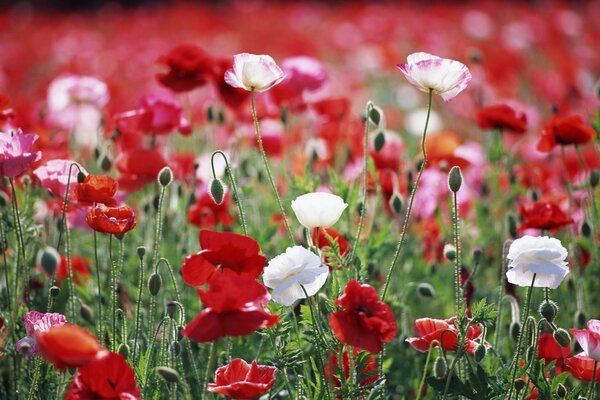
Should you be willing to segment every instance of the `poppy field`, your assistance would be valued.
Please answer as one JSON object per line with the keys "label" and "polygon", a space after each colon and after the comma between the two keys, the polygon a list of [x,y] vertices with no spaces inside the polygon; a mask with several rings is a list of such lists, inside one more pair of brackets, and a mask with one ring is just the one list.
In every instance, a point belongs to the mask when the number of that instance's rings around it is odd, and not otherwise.
{"label": "poppy field", "polygon": [[3,30],[0,66],[0,399],[305,399],[314,400],[453,399],[599,399],[600,357],[600,204],[596,199],[600,172],[600,2],[510,2],[434,3],[418,6],[388,2],[218,2],[214,5],[151,2],[133,8],[106,2],[78,11],[19,2],[0,11]]}

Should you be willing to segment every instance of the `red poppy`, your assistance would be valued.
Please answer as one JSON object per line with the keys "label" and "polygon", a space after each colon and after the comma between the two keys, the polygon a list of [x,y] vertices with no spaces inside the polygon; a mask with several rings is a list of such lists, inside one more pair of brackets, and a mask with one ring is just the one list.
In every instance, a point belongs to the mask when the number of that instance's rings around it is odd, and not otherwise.
{"label": "red poppy", "polygon": [[221,59],[215,62],[213,73],[213,79],[219,96],[223,103],[234,111],[238,111],[241,107],[250,97],[250,93],[246,90],[238,88],[235,88],[228,84],[224,79],[224,75],[226,71],[233,67],[232,59]]}
{"label": "red poppy", "polygon": [[556,373],[557,375],[563,372],[565,365],[565,360],[570,354],[570,347],[563,347],[558,344],[551,333],[543,332],[540,336],[538,342],[538,359],[544,359],[547,366],[551,361],[556,361]]}
{"label": "red poppy", "polygon": [[311,103],[311,108],[320,116],[327,121],[334,121],[343,119],[350,111],[350,99],[343,97],[338,98],[327,98]]}
{"label": "red poppy", "polygon": [[156,78],[159,83],[176,92],[186,92],[206,84],[208,76],[211,73],[214,66],[214,61],[207,53],[197,46],[189,44],[183,44],[175,47],[166,54],[160,57],[156,62],[168,67],[168,71],[156,74]]}
{"label": "red poppy", "polygon": [[228,191],[225,195],[223,201],[220,205],[216,204],[208,192],[204,192],[198,197],[196,201],[188,210],[188,222],[193,225],[202,228],[213,228],[219,224],[226,228],[232,226],[235,221],[235,219],[230,213],[232,202]]}
{"label": "red poppy", "polygon": [[[418,337],[408,338],[406,340],[412,347],[421,352],[425,352],[429,351],[430,345],[434,340],[441,344],[446,351],[454,351],[458,346],[458,336],[459,332],[454,323],[454,319],[443,320],[428,318],[422,318],[416,320],[414,324],[414,330]],[[474,341],[481,335],[482,331],[478,325],[473,325],[469,327],[465,341],[465,347],[468,352],[474,353],[479,344]]]}
{"label": "red poppy", "polygon": [[0,125],[2,125],[11,120],[14,119],[15,115],[13,109],[9,107],[10,103],[10,101],[9,97],[1,93],[0,94]]}
{"label": "red poppy", "polygon": [[[362,369],[357,373],[360,386],[365,386],[376,382],[380,375],[372,372],[374,371],[378,371],[378,366],[376,360],[373,356],[369,355],[364,364]],[[339,364],[339,358],[338,354],[332,352],[330,355],[330,362],[325,368],[324,372],[327,380],[333,379],[332,380],[335,387],[341,387],[341,382],[338,375],[335,372]],[[344,351],[342,356],[343,370],[345,379],[349,379],[350,374],[349,357],[348,350]],[[357,359],[360,352],[358,349],[354,348],[352,350],[353,353],[354,365],[356,365]],[[330,379],[331,373],[331,370],[335,371],[333,375]]]}
{"label": "red poppy", "polygon": [[393,340],[397,332],[397,325],[391,308],[380,300],[376,290],[368,284],[361,285],[355,280],[351,280],[347,285],[343,294],[335,301],[334,305],[343,307],[343,310],[336,311],[330,314],[329,322],[333,332],[338,339],[345,344],[363,349],[372,353],[379,353],[382,349],[383,343]]}
{"label": "red poppy", "polygon": [[118,235],[121,235],[135,228],[137,222],[135,214],[129,206],[113,207],[107,207],[103,205],[96,205],[90,209],[86,217],[87,224],[94,230],[100,232]]}
{"label": "red poppy", "polygon": [[[585,355],[586,354],[582,352],[566,359],[565,360],[565,366],[567,371],[574,377],[579,380],[584,381],[591,381],[593,376],[594,366],[596,362],[595,360]],[[596,382],[600,381],[600,373],[596,373]]]}
{"label": "red poppy", "polygon": [[[88,268],[89,262],[83,258],[78,256],[72,256],[71,259],[71,265],[74,277],[75,284],[80,285],[84,284],[89,278],[91,273]],[[59,264],[56,270],[56,279],[61,282],[68,277],[68,269],[67,258],[61,255]]]}
{"label": "red poppy", "polygon": [[92,362],[79,368],[77,373],[73,378],[64,400],[118,399],[129,400],[140,399],[140,391],[137,386],[133,369],[120,354],[106,351],[101,351]]}
{"label": "red poppy", "polygon": [[59,370],[63,370],[69,368],[76,368],[90,363],[101,349],[101,347],[94,335],[85,329],[76,325],[70,324],[54,327],[46,331],[38,333],[35,338],[37,347],[40,355],[55,366]]}
{"label": "red poppy", "polygon": [[574,221],[567,217],[559,207],[555,203],[539,201],[540,202],[534,202],[522,203],[518,209],[523,221],[517,230],[520,232],[530,228],[552,230],[557,229],[570,224]]}
{"label": "red poppy", "polygon": [[[339,254],[343,257],[347,256],[350,250],[350,245],[343,235],[337,231],[331,228],[324,228],[318,229],[314,228],[312,232],[312,239],[315,244],[318,244],[319,249],[323,250],[332,248],[332,243],[337,243],[339,250]],[[335,259],[326,256],[323,262],[331,268],[341,267],[335,263]],[[318,231],[318,237],[316,236]]]}
{"label": "red poppy", "polygon": [[516,133],[524,133],[526,129],[527,119],[524,113],[515,111],[513,108],[505,104],[497,104],[482,109],[475,114],[475,120],[481,129],[494,129],[507,130]]}
{"label": "red poppy", "polygon": [[201,230],[199,236],[201,251],[193,255],[186,257],[181,269],[184,282],[191,286],[200,286],[210,282],[211,277],[220,270],[229,270],[239,274],[243,274],[255,279],[261,274],[266,262],[266,258],[260,254],[259,244],[251,237],[229,232],[220,232],[205,230]]}
{"label": "red poppy", "polygon": [[206,386],[208,391],[216,393],[236,399],[253,399],[260,396],[271,388],[275,381],[276,367],[262,365],[258,365],[255,360],[250,364],[241,359],[234,359],[227,365],[217,369],[215,375],[215,383],[210,383]]}
{"label": "red poppy", "polygon": [[596,133],[590,126],[585,125],[583,118],[579,115],[573,115],[564,117],[554,116],[543,130],[539,141],[537,145],[537,149],[542,152],[550,152],[557,144],[564,145],[572,144],[576,145],[588,143],[595,137]]}
{"label": "red poppy", "polygon": [[268,293],[265,287],[254,279],[245,275],[238,275],[228,270],[223,270],[213,276],[208,291],[198,290],[199,297],[207,307],[203,310],[182,330],[182,334],[192,340],[200,342],[211,342],[221,337],[230,336],[238,337],[248,335],[257,330],[267,326],[274,326],[280,318],[263,309],[263,304],[268,300]]}
{"label": "red poppy", "polygon": [[116,157],[115,164],[117,169],[121,174],[119,180],[119,184],[122,189],[132,192],[137,190],[151,182],[156,182],[159,173],[163,167],[167,166],[167,162],[160,151],[157,149],[143,149],[139,148],[122,152]]}
{"label": "red poppy", "polygon": [[118,184],[115,179],[107,175],[90,175],[92,174],[86,176],[83,182],[75,184],[74,193],[75,197],[80,205],[91,205],[95,203],[101,203],[110,206],[115,206],[117,202],[114,197],[118,189]]}

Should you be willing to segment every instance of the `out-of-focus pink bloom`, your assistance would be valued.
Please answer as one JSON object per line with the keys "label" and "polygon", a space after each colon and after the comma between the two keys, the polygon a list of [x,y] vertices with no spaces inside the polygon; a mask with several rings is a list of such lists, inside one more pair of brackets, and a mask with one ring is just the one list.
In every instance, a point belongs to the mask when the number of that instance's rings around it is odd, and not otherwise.
{"label": "out-of-focus pink bloom", "polygon": [[581,347],[585,355],[596,361],[600,361],[600,320],[589,320],[587,324],[587,329],[572,329],[570,330]]}
{"label": "out-of-focus pink bloom", "polygon": [[[77,183],[77,175],[80,170],[87,174],[87,171],[79,164],[71,160],[58,159],[49,161],[44,165],[39,167],[33,171],[34,176],[40,181],[41,186],[50,191],[55,196],[63,198],[66,191],[67,183],[69,183],[69,197],[71,196],[74,188]],[[71,170],[70,180],[69,178],[69,170]],[[71,168],[73,164],[77,165]]]}
{"label": "out-of-focus pink bloom", "polygon": [[241,88],[249,91],[264,92],[282,81],[286,76],[282,69],[277,65],[271,56],[265,55],[258,55],[246,53],[242,53],[234,56],[233,63],[233,67],[226,72],[224,78],[226,83],[236,88]]}
{"label": "out-of-focus pink bloom", "polygon": [[[15,345],[15,349],[18,351],[24,351],[27,356],[34,356],[38,355],[37,344],[34,336],[38,333],[46,331],[52,327],[64,325],[67,321],[65,316],[59,313],[43,313],[36,311],[28,311],[24,317],[24,325],[27,335],[27,336],[19,340]],[[24,346],[28,346],[28,350],[22,350]]]}
{"label": "out-of-focus pink bloom", "polygon": [[293,109],[300,109],[305,106],[305,102],[303,98],[303,93],[314,92],[322,88],[327,83],[327,75],[323,66],[318,60],[307,56],[296,56],[287,58],[282,61],[282,69],[286,75],[286,79],[281,84],[276,86],[270,93],[278,104],[287,106]]}
{"label": "out-of-focus pink bloom", "polygon": [[471,79],[471,75],[467,67],[463,64],[454,60],[441,58],[424,52],[412,53],[407,58],[407,63],[397,65],[408,81],[418,89],[424,92],[428,92],[431,90],[442,97],[445,102],[449,101],[461,92],[467,85]]}
{"label": "out-of-focus pink bloom", "polygon": [[173,100],[160,96],[149,95],[140,99],[138,109],[125,112],[115,115],[115,120],[117,128],[126,134],[134,134],[140,132],[146,134],[169,134],[178,129],[185,134],[191,133],[189,122],[183,116],[183,110],[180,104]]}
{"label": "out-of-focus pink bloom", "polygon": [[38,135],[34,134],[25,134],[18,132],[13,135],[9,133],[0,132],[0,176],[14,177],[25,171],[31,163],[40,159],[41,155],[41,151],[32,151],[33,143],[38,139]]}

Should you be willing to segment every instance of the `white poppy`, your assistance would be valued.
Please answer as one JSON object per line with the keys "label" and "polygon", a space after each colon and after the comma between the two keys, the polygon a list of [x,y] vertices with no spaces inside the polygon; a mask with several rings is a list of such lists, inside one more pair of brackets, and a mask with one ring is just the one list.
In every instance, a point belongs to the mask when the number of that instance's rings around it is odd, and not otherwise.
{"label": "white poppy", "polygon": [[291,206],[299,222],[306,228],[311,229],[319,227],[324,228],[328,228],[334,225],[339,219],[342,213],[348,204],[344,203],[343,199],[339,196],[324,192],[314,192],[301,195],[291,202]]}
{"label": "white poppy", "polygon": [[232,87],[241,88],[249,91],[264,92],[282,81],[286,76],[282,69],[276,64],[272,57],[265,55],[258,55],[246,53],[242,53],[234,56],[233,67],[225,72],[224,80]]}

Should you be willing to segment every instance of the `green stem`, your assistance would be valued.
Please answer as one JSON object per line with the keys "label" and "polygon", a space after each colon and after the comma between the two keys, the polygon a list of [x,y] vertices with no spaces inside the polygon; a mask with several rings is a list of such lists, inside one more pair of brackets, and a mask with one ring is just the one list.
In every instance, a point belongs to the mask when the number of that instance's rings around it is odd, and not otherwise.
{"label": "green stem", "polygon": [[454,233],[454,245],[456,250],[455,263],[455,299],[456,315],[458,316],[461,309],[461,305],[463,298],[462,288],[460,284],[460,248],[459,223],[459,219],[457,197],[457,193],[453,191],[453,216],[452,220]]}
{"label": "green stem", "polygon": [[596,379],[597,371],[598,361],[595,361],[594,363],[594,367],[593,372],[592,379],[589,392],[588,397],[589,400],[593,400],[594,394],[594,388]]}
{"label": "green stem", "polygon": [[98,324],[97,330],[97,334],[100,341],[102,343],[104,342],[103,335],[104,324],[103,320],[102,307],[101,279],[100,278],[100,266],[98,260],[97,235],[97,231],[94,230],[94,254],[96,274],[97,292],[98,299],[97,300]]}
{"label": "green stem", "polygon": [[[166,190],[166,186],[161,186],[161,190],[160,192],[155,223],[155,229],[153,243],[153,252],[151,262],[151,266],[153,273],[157,273],[158,269],[158,262],[157,260],[161,241],[162,229],[162,210],[164,198]],[[150,300],[150,304],[148,314],[149,326],[151,330],[154,324],[156,304],[156,296],[151,296]]]}
{"label": "green stem", "polygon": [[417,397],[416,400],[420,400],[428,369],[432,351],[433,345],[434,347],[434,342],[432,342],[429,347],[429,350],[427,355],[426,362],[424,367],[422,376],[417,393]]}
{"label": "green stem", "polygon": [[226,170],[229,176],[233,192],[235,198],[235,202],[237,206],[244,235],[247,235],[247,226],[245,216],[242,205],[242,201],[238,191],[236,182],[234,174],[232,169],[225,154],[220,150],[216,150],[218,151],[214,151],[211,157],[211,164],[213,176],[213,179],[217,179],[215,171],[213,159],[216,154],[220,154],[223,158],[226,164]]}
{"label": "green stem", "polygon": [[459,351],[456,356],[453,360],[449,368],[448,375],[446,379],[444,390],[443,397],[444,400],[447,398],[447,394],[450,386],[451,379],[454,373],[454,370],[458,361],[462,356],[463,352]]}
{"label": "green stem", "polygon": [[504,292],[504,283],[507,266],[508,263],[506,255],[507,255],[509,247],[513,240],[506,240],[503,245],[501,262],[500,281],[501,283],[499,288],[498,305],[498,311],[495,325],[494,340],[493,348],[497,349],[500,332],[500,327],[502,323],[502,315]]}
{"label": "green stem", "polygon": [[138,345],[139,334],[141,322],[140,307],[141,309],[142,296],[144,285],[144,264],[143,260],[144,256],[140,254],[140,265],[139,284],[137,301],[136,310],[136,321],[134,337],[133,360],[133,364],[136,365],[137,363],[138,351],[139,343]]}
{"label": "green stem", "polygon": [[[13,217],[15,221],[16,227],[17,244],[18,244],[17,258],[15,280],[15,296],[19,296],[19,281],[21,280],[20,271],[22,270],[21,265],[25,259],[25,251],[23,233],[21,224],[20,215],[17,196],[14,184],[13,178],[9,178],[10,186],[11,186],[12,200]],[[25,285],[28,285],[28,276],[25,280]],[[26,268],[27,272],[30,268]]]}
{"label": "green stem", "polygon": [[264,149],[262,140],[260,132],[259,124],[256,112],[255,103],[254,96],[255,98],[255,91],[256,90],[252,89],[251,94],[251,101],[252,113],[257,140],[259,147],[259,151],[263,160],[268,179],[277,201],[287,232],[292,244],[295,244],[294,236],[289,224],[287,216],[276,186],[274,182],[272,174],[266,153]]}
{"label": "green stem", "polygon": [[35,399],[37,391],[38,383],[40,376],[41,373],[42,359],[41,357],[37,357],[35,361],[34,374],[32,381],[30,385],[30,389],[28,395],[27,400],[31,400]]}
{"label": "green stem", "polygon": [[202,399],[204,399],[207,391],[206,387],[209,381],[210,374],[214,367],[216,360],[218,348],[217,345],[219,340],[216,340],[210,344],[209,357],[206,366],[204,377],[203,386],[203,390]]}
{"label": "green stem", "polygon": [[428,100],[428,108],[426,120],[421,143],[421,148],[423,159],[420,166],[417,177],[412,187],[408,205],[405,216],[402,230],[393,259],[389,268],[380,300],[385,301],[386,296],[390,280],[394,270],[405,239],[406,234],[415,196],[418,185],[427,162],[427,157],[425,145],[426,141],[426,135],[430,117],[432,105],[433,90],[430,88]]}

